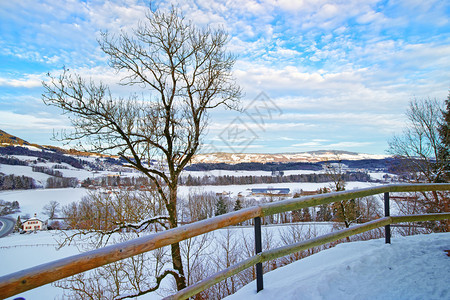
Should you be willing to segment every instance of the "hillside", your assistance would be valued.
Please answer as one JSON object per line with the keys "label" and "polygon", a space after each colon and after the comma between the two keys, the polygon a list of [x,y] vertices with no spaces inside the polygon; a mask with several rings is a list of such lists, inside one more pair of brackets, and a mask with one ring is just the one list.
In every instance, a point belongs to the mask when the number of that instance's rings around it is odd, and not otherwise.
{"label": "hillside", "polygon": [[[278,153],[274,154],[256,153],[227,153],[223,152],[211,153],[202,153],[195,155],[190,164],[229,164],[258,163],[262,164],[273,163],[311,163],[340,160],[345,161],[370,160],[380,160],[388,158],[390,156],[382,155],[365,154],[345,151],[331,150],[321,150],[317,151],[292,153]],[[18,137],[12,135],[0,130],[0,147],[9,146],[31,146],[39,149],[43,149],[66,154],[81,156],[89,156],[94,154],[71,149],[66,149],[54,146],[32,144]],[[117,158],[116,155],[111,157]]]}
{"label": "hillside", "polygon": [[[10,134],[0,129],[0,147],[17,146],[25,146],[31,150],[46,150],[59,153],[80,156],[89,156],[94,155],[98,156],[109,157],[106,155],[100,155],[73,149],[67,149],[55,146],[49,145],[40,145],[28,142],[16,136]],[[111,157],[116,157],[115,155]]]}
{"label": "hillside", "polygon": [[31,145],[30,143],[22,139],[7,133],[5,132],[6,131],[0,130],[0,146],[9,145]]}
{"label": "hillside", "polygon": [[225,152],[202,154],[197,154],[192,161],[193,164],[204,163],[224,163],[228,164],[249,163],[257,162],[258,163],[280,163],[303,162],[310,162],[308,163],[339,160],[356,160],[379,159],[384,159],[389,156],[383,155],[378,155],[364,154],[344,151],[328,150],[321,150],[319,151],[292,153],[265,154],[257,153],[223,153]]}

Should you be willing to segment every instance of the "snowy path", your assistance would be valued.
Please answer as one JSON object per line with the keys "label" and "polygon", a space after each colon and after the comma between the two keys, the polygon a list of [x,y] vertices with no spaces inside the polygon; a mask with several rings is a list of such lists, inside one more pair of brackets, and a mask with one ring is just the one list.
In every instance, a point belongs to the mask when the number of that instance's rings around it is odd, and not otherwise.
{"label": "snowy path", "polygon": [[227,299],[256,299],[260,300],[277,299],[287,300],[292,299],[324,300],[333,299],[381,299],[385,300],[420,299],[450,299],[450,259],[444,251],[450,249],[450,233],[441,233],[406,237],[397,237],[392,239],[392,245],[384,244],[384,239],[342,244],[268,273],[264,275],[264,290],[256,295],[256,283],[252,282]]}

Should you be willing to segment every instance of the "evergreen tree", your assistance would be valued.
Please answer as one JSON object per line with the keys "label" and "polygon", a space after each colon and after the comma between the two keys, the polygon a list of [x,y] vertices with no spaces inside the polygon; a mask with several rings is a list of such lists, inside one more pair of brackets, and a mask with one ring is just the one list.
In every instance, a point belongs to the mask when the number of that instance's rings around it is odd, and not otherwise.
{"label": "evergreen tree", "polygon": [[332,214],[328,204],[323,204],[319,206],[319,209],[317,213],[316,220],[319,221],[330,221],[332,218]]}
{"label": "evergreen tree", "polygon": [[227,213],[227,207],[225,202],[223,198],[224,197],[219,197],[218,201],[216,203],[216,209],[215,216],[221,215]]}
{"label": "evergreen tree", "polygon": [[14,229],[14,232],[19,232],[22,228],[22,222],[20,216],[18,216],[17,219]]}
{"label": "evergreen tree", "polygon": [[235,203],[234,210],[234,211],[238,211],[238,210],[242,209],[242,205],[240,199],[238,198]]}

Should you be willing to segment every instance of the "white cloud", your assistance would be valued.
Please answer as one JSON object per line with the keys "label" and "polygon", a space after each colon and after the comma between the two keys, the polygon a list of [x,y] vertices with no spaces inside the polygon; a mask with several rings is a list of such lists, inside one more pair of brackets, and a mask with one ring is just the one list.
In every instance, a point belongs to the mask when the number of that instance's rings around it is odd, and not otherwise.
{"label": "white cloud", "polygon": [[66,118],[61,116],[46,116],[27,114],[21,114],[10,111],[0,111],[0,127],[8,132],[8,129],[20,130],[45,131],[50,131],[54,129],[58,130],[63,129],[70,128],[70,127]]}
{"label": "white cloud", "polygon": [[323,146],[330,148],[331,149],[343,149],[341,148],[350,149],[354,149],[356,148],[370,146],[374,144],[374,142],[337,142],[339,143],[335,143],[326,145]]}
{"label": "white cloud", "polygon": [[290,146],[292,147],[322,147],[323,144],[318,142],[311,141],[312,142],[297,143]]}
{"label": "white cloud", "polygon": [[373,11],[369,11],[362,15],[361,15],[357,18],[357,22],[361,24],[366,24],[371,23],[375,21],[381,21],[385,19],[382,13]]}
{"label": "white cloud", "polygon": [[20,78],[1,78],[0,76],[0,86],[6,86],[18,88],[29,88],[40,87],[45,76],[45,74],[27,74]]}

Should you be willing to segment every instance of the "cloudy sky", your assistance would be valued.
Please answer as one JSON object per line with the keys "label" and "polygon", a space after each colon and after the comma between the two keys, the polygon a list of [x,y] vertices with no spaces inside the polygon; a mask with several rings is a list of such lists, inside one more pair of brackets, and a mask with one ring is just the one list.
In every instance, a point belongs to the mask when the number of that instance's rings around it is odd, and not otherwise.
{"label": "cloudy sky", "polygon": [[[182,11],[199,26],[223,26],[230,35],[229,50],[238,56],[234,71],[236,79],[245,93],[242,104],[245,109],[242,113],[220,110],[212,113],[204,149],[224,151],[278,153],[333,149],[384,155],[390,137],[395,133],[400,133],[405,122],[404,113],[410,100],[428,98],[446,99],[450,88],[450,2],[443,0],[397,0],[389,1],[367,0],[265,0],[259,1],[223,0],[200,0],[196,1],[177,1]],[[133,28],[145,16],[146,2],[134,0],[97,1],[67,0],[23,0],[19,1],[0,1],[0,129],[35,143],[59,145],[51,139],[53,131],[71,127],[66,118],[58,109],[45,106],[41,99],[43,81],[47,73],[58,74],[64,66],[82,75],[111,84],[119,93],[128,92],[116,87],[119,77],[107,67],[107,59],[98,47],[97,40],[101,31],[117,32]],[[169,5],[168,1],[152,1],[154,7],[165,8]]]}

